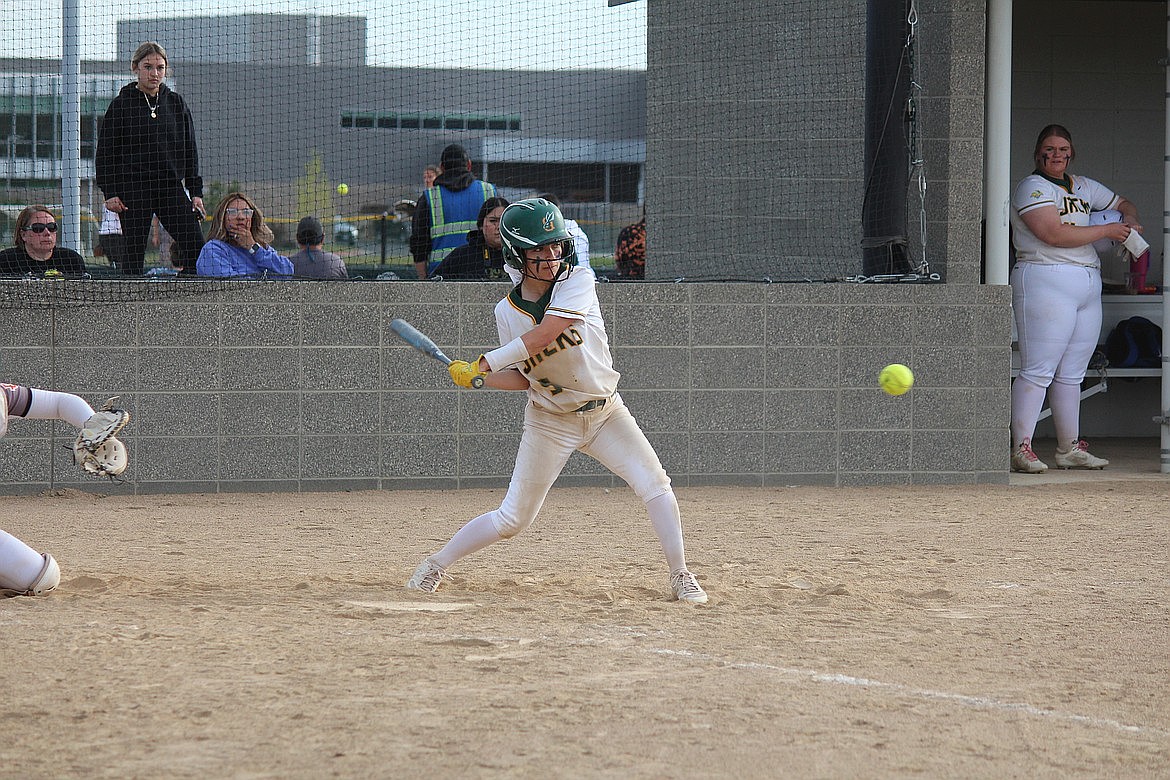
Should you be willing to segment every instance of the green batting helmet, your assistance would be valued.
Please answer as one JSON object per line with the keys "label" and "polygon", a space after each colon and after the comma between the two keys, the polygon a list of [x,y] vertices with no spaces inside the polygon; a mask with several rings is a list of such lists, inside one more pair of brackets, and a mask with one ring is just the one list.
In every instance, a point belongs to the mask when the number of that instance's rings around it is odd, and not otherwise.
{"label": "green batting helmet", "polygon": [[504,258],[507,265],[521,271],[525,269],[524,251],[560,242],[563,249],[562,262],[565,269],[576,265],[575,242],[566,229],[563,216],[557,206],[541,197],[516,201],[505,209],[500,220],[500,228]]}

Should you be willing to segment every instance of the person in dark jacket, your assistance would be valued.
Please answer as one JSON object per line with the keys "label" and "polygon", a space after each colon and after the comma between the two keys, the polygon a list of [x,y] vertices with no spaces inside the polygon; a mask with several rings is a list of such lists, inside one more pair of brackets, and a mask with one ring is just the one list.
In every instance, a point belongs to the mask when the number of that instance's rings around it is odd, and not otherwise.
{"label": "person in dark jacket", "polygon": [[413,217],[410,246],[419,280],[425,279],[453,249],[466,243],[466,236],[473,228],[473,219],[484,202],[496,194],[493,184],[476,179],[471,171],[471,161],[465,149],[457,144],[450,144],[443,150],[440,161],[442,172],[435,180],[434,184],[419,197]]}
{"label": "person in dark jacket", "polygon": [[24,208],[17,218],[14,228],[15,246],[0,251],[0,276],[52,276],[82,277],[86,272],[84,260],[75,250],[57,247],[58,224],[53,214],[44,205],[35,205]]}
{"label": "person in dark jacket", "polygon": [[192,116],[183,98],[163,83],[167,73],[167,54],[159,44],[151,42],[140,45],[132,57],[132,69],[138,80],[123,87],[106,111],[100,131],[96,159],[96,181],[106,198],[105,205],[120,216],[125,244],[124,274],[141,275],[144,270],[144,255],[153,215],[174,239],[172,264],[184,273],[193,274],[203,239],[201,224],[204,217],[203,192]]}
{"label": "person in dark jacket", "polygon": [[439,265],[432,274],[432,278],[441,278],[445,280],[501,280],[506,278],[499,219],[510,201],[498,195],[485,201],[477,216],[476,229],[467,234],[467,243],[454,249]]}

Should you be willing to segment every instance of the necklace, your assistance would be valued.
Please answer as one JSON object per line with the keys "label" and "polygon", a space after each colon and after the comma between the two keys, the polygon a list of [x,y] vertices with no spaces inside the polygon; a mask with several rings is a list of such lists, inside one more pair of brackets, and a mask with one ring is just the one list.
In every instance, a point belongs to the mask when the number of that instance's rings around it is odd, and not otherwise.
{"label": "necklace", "polygon": [[150,103],[149,96],[143,91],[144,98],[150,110],[152,119],[157,119],[157,113],[161,100],[161,95],[156,95],[156,100],[153,105]]}

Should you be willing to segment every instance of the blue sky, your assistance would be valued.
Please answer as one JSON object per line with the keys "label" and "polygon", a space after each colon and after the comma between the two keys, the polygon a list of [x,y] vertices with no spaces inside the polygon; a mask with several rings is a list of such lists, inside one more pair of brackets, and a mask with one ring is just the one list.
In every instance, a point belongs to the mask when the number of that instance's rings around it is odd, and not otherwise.
{"label": "blue sky", "polygon": [[[368,25],[367,52],[369,65],[541,69],[617,68],[645,69],[646,2],[634,2],[610,8],[605,0],[470,0],[352,0],[348,2],[300,0],[257,0],[232,4],[232,13],[313,13],[366,16]],[[205,0],[160,0],[148,3],[81,3],[82,59],[114,59],[116,55],[116,21],[133,17],[136,11],[156,17],[230,15]],[[61,1],[50,0],[51,16],[45,20],[45,0],[6,0],[4,14],[0,15],[0,57],[59,58],[61,51]]]}

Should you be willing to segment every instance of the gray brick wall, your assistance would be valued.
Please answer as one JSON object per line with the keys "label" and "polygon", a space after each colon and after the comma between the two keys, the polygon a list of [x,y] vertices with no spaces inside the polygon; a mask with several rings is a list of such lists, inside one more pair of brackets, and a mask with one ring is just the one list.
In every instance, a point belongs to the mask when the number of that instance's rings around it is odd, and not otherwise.
{"label": "gray brick wall", "polygon": [[[67,487],[118,493],[346,490],[507,485],[518,441],[524,401],[518,393],[456,390],[441,366],[404,346],[387,327],[394,316],[411,320],[453,356],[473,356],[496,343],[492,306],[507,291],[503,285],[472,283],[144,282],[118,306],[30,305],[21,309],[5,298],[7,328],[0,330],[0,381],[77,392],[95,405],[117,393],[133,416],[124,434],[132,462],[121,487],[82,477],[72,463],[70,425],[17,419],[0,445],[0,494],[25,493]],[[1010,332],[1007,288],[937,285],[644,284],[599,284],[623,396],[649,436],[676,484],[828,485],[1006,482]],[[910,364],[918,382],[908,395],[892,399],[876,388],[876,373],[890,361]],[[576,455],[564,473],[563,484],[615,484],[617,480],[585,456]]]}

